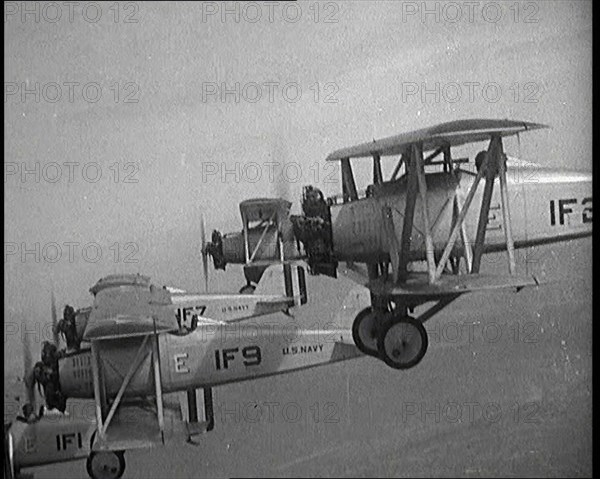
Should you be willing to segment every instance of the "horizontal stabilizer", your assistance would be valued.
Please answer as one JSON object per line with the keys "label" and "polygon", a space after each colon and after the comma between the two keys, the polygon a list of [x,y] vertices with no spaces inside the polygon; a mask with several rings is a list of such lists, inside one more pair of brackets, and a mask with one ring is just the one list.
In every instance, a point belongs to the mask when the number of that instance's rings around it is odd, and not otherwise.
{"label": "horizontal stabilizer", "polygon": [[297,262],[284,262],[270,265],[264,272],[258,284],[254,293],[256,295],[279,295],[291,300],[290,306],[307,304],[307,296],[305,268]]}
{"label": "horizontal stabilizer", "polygon": [[369,282],[367,286],[373,294],[380,295],[402,297],[406,299],[425,300],[433,300],[440,299],[446,296],[458,295],[471,292],[496,290],[514,288],[518,291],[524,287],[540,285],[535,276],[524,276],[481,274],[449,275],[442,275],[438,282],[429,285],[427,273],[410,273],[406,281],[396,285],[390,280],[379,279]]}

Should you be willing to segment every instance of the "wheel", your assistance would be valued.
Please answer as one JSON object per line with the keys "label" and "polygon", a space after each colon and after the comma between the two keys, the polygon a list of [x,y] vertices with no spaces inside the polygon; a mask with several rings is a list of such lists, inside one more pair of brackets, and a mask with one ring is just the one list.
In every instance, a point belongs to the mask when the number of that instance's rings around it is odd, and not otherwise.
{"label": "wheel", "polygon": [[352,330],[352,336],[355,344],[360,351],[365,354],[377,357],[379,356],[377,345],[378,332],[382,327],[383,323],[388,322],[389,312],[382,312],[374,313],[370,307],[364,309],[358,314],[353,323]]}
{"label": "wheel", "polygon": [[124,474],[125,466],[124,451],[100,451],[96,452],[91,452],[86,461],[86,468],[89,476],[93,479],[118,479]]}
{"label": "wheel", "polygon": [[401,319],[389,322],[381,328],[377,341],[377,349],[382,360],[389,366],[396,369],[407,369],[413,367],[419,363],[425,355],[428,345],[428,337],[425,328],[421,322],[411,317],[405,317]]}
{"label": "wheel", "polygon": [[253,294],[256,288],[257,287],[251,284],[247,284],[243,286],[239,291],[240,294]]}

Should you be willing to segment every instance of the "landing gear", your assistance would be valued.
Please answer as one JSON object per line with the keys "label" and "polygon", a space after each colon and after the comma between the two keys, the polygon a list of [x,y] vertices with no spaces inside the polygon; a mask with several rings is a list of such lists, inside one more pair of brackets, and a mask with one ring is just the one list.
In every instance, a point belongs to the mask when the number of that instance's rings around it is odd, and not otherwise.
{"label": "landing gear", "polygon": [[100,451],[96,452],[91,452],[86,461],[86,468],[89,476],[93,479],[118,479],[124,474],[125,466],[124,451]]}
{"label": "landing gear", "polygon": [[378,334],[377,343],[377,348],[381,359],[389,366],[396,369],[407,369],[415,366],[421,361],[427,351],[428,343],[428,339],[426,331],[421,321],[415,319],[407,316],[396,320],[384,323]]}
{"label": "landing gear", "polygon": [[352,328],[352,334],[355,345],[364,354],[376,357],[382,360],[389,366],[395,369],[407,369],[415,366],[423,359],[428,347],[428,337],[425,329],[421,321],[406,315],[402,316],[388,311],[375,311],[370,307],[362,310],[355,319]]}
{"label": "landing gear", "polygon": [[352,334],[353,340],[358,349],[364,354],[373,356],[377,356],[377,340],[376,329],[377,317],[372,313],[372,308],[369,307],[364,309],[358,314],[353,323],[352,330]]}
{"label": "landing gear", "polygon": [[244,285],[239,291],[240,294],[253,294],[256,288],[256,286],[250,283]]}

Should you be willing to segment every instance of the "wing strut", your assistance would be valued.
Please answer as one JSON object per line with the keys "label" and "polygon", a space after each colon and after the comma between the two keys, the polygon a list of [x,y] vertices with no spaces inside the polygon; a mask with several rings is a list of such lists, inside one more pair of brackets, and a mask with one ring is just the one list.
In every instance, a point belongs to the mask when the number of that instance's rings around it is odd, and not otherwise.
{"label": "wing strut", "polygon": [[341,164],[343,189],[343,197],[344,203],[350,201],[354,201],[358,199],[358,194],[349,158],[345,158],[341,160]]}
{"label": "wing strut", "polygon": [[131,379],[139,367],[146,355],[142,354],[144,352],[149,336],[145,336],[143,341],[137,352],[135,357],[130,367],[125,376],[117,394],[105,420],[99,428],[99,434],[101,439],[104,439],[108,427],[119,405],[123,395]]}
{"label": "wing strut", "polygon": [[247,265],[250,261],[249,244],[248,224],[248,220],[246,216],[247,215],[244,215],[243,220],[243,231],[244,239],[245,257],[245,261]]}
{"label": "wing strut", "polygon": [[[400,256],[398,267],[393,271],[394,275],[394,282],[406,277],[407,273],[407,267],[409,256],[413,226],[414,213],[415,209],[418,186],[418,182],[415,165],[410,156],[406,162],[407,176],[408,183],[407,188],[406,202],[400,248],[399,252]],[[393,228],[391,233],[395,236]]]}
{"label": "wing strut", "polygon": [[[469,191],[452,230],[447,244],[444,250],[436,271],[435,278],[439,279],[448,260],[455,243],[459,230],[464,229],[464,220],[468,212],[476,191],[489,162],[488,160],[488,156],[486,155],[483,163],[477,174],[475,179]],[[465,249],[470,248],[470,244],[467,248],[468,240],[465,244]],[[473,266],[469,266],[469,271],[472,271]],[[466,263],[469,263],[468,258]]]}
{"label": "wing strut", "polygon": [[155,334],[152,343],[152,351],[154,376],[156,396],[157,416],[159,428],[161,434],[161,438],[164,444],[164,419],[163,402],[161,381],[160,370],[158,340],[158,335]]}
{"label": "wing strut", "polygon": [[[402,270],[406,271],[406,262],[404,259],[404,268],[401,265],[403,261],[401,254],[403,247],[398,244],[398,240],[396,235],[392,209],[388,206],[384,206],[382,213],[383,217],[383,222],[384,232],[388,242],[388,247],[390,259],[392,266],[393,280],[396,284],[400,278],[400,273]],[[407,216],[405,216],[405,225],[406,221]]]}
{"label": "wing strut", "polygon": [[103,431],[103,409],[104,407],[102,399],[105,396],[101,393],[100,376],[100,365],[99,346],[98,341],[92,341],[91,346],[91,354],[92,356],[91,361],[95,402],[97,426],[99,432],[102,438]]}
{"label": "wing strut", "polygon": [[501,195],[503,218],[503,222],[505,233],[509,266],[509,271],[511,275],[515,275],[515,267],[514,243],[512,235],[511,222],[507,184],[506,171],[506,157],[503,153],[502,141],[499,141],[499,149],[498,166],[501,190]]}
{"label": "wing strut", "polygon": [[448,146],[443,148],[444,164],[444,171],[447,172],[453,171],[452,159],[451,154],[450,146]]}
{"label": "wing strut", "polygon": [[[420,196],[424,229],[426,256],[428,268],[428,281],[430,285],[439,281],[449,259],[460,231],[468,274],[478,274],[481,263],[492,195],[496,175],[500,176],[503,218],[510,274],[515,275],[514,241],[512,235],[506,172],[506,157],[503,152],[502,139],[500,135],[492,135],[487,152],[463,203],[461,192],[457,192],[454,198],[455,217],[450,235],[438,264],[436,265],[431,227],[428,214],[427,188],[424,165],[422,144],[412,144],[410,155],[405,161],[407,168],[407,192],[400,245],[396,234],[392,209],[387,205],[383,208],[384,228],[387,239],[392,266],[394,283],[402,282],[408,277],[407,266],[409,260],[416,200],[416,195]],[[474,247],[472,250],[464,222],[480,182],[485,177],[485,184]],[[444,151],[445,161],[449,169],[449,152]]]}
{"label": "wing strut", "polygon": [[[472,256],[473,258],[472,246],[466,230],[466,226],[462,220],[460,228],[461,239],[464,251],[464,256],[466,263],[466,267],[467,273],[471,273],[472,263]],[[457,217],[462,208],[463,202],[462,193],[459,189],[455,198],[455,210]]]}
{"label": "wing strut", "polygon": [[501,151],[498,151],[501,146],[501,138],[495,135],[491,140],[486,156],[485,167],[483,165],[479,170],[484,170],[485,178],[485,184],[475,241],[473,258],[472,273],[479,273],[489,214],[490,206],[498,163],[497,158]]}
{"label": "wing strut", "polygon": [[378,153],[374,153],[373,156],[373,184],[378,184],[382,182],[383,180],[380,155]]}
{"label": "wing strut", "polygon": [[106,404],[106,393],[104,389],[103,364],[101,355],[107,351],[102,348],[101,340],[92,340],[92,367],[97,426],[97,439],[93,446],[94,450],[105,450],[113,448],[130,448],[148,444],[147,430],[140,435],[131,430],[116,413],[122,407],[132,407],[130,403],[124,404],[124,396],[134,377],[138,372],[143,363],[150,358],[152,371],[154,377],[155,389],[156,418],[160,434],[157,439],[164,444],[164,415],[158,339],[158,333],[152,333],[144,336],[138,347],[134,358],[129,365],[118,391],[113,400],[107,414],[105,414]]}
{"label": "wing strut", "polygon": [[404,155],[401,155],[396,165],[390,178],[390,181],[394,181],[396,178],[404,162]]}
{"label": "wing strut", "polygon": [[254,259],[264,239],[267,232],[270,227],[271,221],[273,221],[278,210],[274,210],[263,230],[258,242],[251,255],[248,262],[252,262]]}
{"label": "wing strut", "polygon": [[433,284],[435,280],[435,274],[436,268],[434,254],[434,248],[430,225],[428,212],[427,189],[424,169],[422,144],[412,146],[413,154],[413,159],[417,176],[421,202],[422,217],[424,225],[425,235],[426,256],[428,265],[429,283]]}

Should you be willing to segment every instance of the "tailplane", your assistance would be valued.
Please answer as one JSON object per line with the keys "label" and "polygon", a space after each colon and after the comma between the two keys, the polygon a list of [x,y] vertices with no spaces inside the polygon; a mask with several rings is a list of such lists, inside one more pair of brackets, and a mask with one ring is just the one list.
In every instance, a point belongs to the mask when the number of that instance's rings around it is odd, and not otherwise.
{"label": "tailplane", "polygon": [[296,306],[306,304],[307,300],[306,280],[305,269],[300,262],[284,262],[270,265],[264,272],[258,284],[254,293],[256,295],[270,295],[285,296],[293,299]]}

